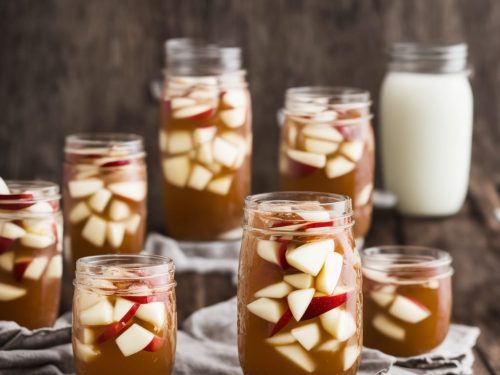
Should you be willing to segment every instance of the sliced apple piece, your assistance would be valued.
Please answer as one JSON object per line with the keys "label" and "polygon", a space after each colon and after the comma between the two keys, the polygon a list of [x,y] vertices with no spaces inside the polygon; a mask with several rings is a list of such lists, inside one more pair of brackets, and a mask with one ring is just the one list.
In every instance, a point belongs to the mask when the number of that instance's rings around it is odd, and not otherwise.
{"label": "sliced apple piece", "polygon": [[225,105],[232,108],[245,107],[247,102],[247,96],[244,90],[239,90],[233,89],[235,90],[229,90],[224,93],[222,97],[222,100]]}
{"label": "sliced apple piece", "polygon": [[306,311],[314,295],[315,291],[312,287],[308,289],[303,289],[294,291],[290,293],[287,297],[288,305],[292,313],[292,314],[296,321],[300,321],[302,317]]}
{"label": "sliced apple piece", "polygon": [[291,266],[301,271],[309,274],[313,276],[317,276],[323,266],[328,253],[332,252],[334,249],[334,243],[333,239],[327,239],[307,243],[290,250],[286,254],[286,259]]}
{"label": "sliced apple piece", "polygon": [[89,362],[93,360],[99,356],[100,355],[100,351],[95,347],[91,345],[82,343],[77,339],[75,338],[74,344],[75,354],[74,352],[75,357],[84,362]]}
{"label": "sliced apple piece", "polygon": [[282,345],[291,344],[297,341],[294,336],[290,333],[282,333],[266,339],[266,342],[272,345]]}
{"label": "sliced apple piece", "polygon": [[354,141],[350,142],[345,142],[341,145],[340,152],[344,155],[348,157],[350,159],[355,162],[361,159],[364,149],[364,142],[360,141]]}
{"label": "sliced apple piece", "polygon": [[196,102],[195,100],[191,98],[181,97],[174,97],[176,98],[172,98],[170,102],[170,106],[172,110],[176,110],[185,107],[193,106],[197,103]]}
{"label": "sliced apple piece", "polygon": [[276,350],[285,357],[308,373],[313,373],[316,369],[316,365],[314,361],[308,353],[298,344],[292,344],[290,345],[277,346]]}
{"label": "sliced apple piece", "polygon": [[214,160],[227,167],[232,167],[235,163],[237,159],[238,155],[238,148],[231,143],[220,137],[216,137],[213,143],[213,154]]}
{"label": "sliced apple piece", "polygon": [[395,317],[406,322],[414,324],[418,323],[424,320],[429,317],[431,313],[427,307],[420,303],[416,301],[406,297],[399,295],[397,295],[388,312]]}
{"label": "sliced apple piece", "polygon": [[356,333],[356,323],[353,318],[351,314],[343,309],[336,308],[329,311],[321,315],[320,318],[321,323],[324,329],[334,337],[340,341],[345,341],[351,337]]}
{"label": "sliced apple piece", "polygon": [[91,208],[95,211],[100,213],[103,212],[107,205],[112,195],[112,194],[108,189],[102,188],[93,194],[90,198],[88,203]]}
{"label": "sliced apple piece", "polygon": [[227,175],[217,178],[213,179],[207,186],[207,190],[210,192],[221,195],[227,195],[231,187],[233,179],[233,175]]}
{"label": "sliced apple piece", "polygon": [[298,289],[307,289],[312,287],[314,283],[314,278],[310,275],[306,273],[296,273],[298,274],[293,274],[285,275],[283,280],[292,286]]}
{"label": "sliced apple piece", "polygon": [[109,184],[108,189],[113,193],[127,199],[138,202],[142,201],[146,196],[147,190],[146,181],[123,181],[125,182],[120,182]]}
{"label": "sliced apple piece", "polygon": [[57,255],[53,257],[52,258],[48,264],[46,276],[50,278],[55,278],[59,279],[62,277],[63,271],[63,260],[61,255]]}
{"label": "sliced apple piece", "polygon": [[113,199],[111,203],[109,210],[109,214],[110,218],[114,221],[119,221],[127,218],[130,214],[130,210],[129,205],[124,202],[117,199]]}
{"label": "sliced apple piece", "polygon": [[355,204],[358,208],[365,205],[369,202],[371,194],[373,190],[373,185],[372,183],[368,183],[368,184],[364,186],[356,198]]}
{"label": "sliced apple piece", "polygon": [[176,130],[168,133],[167,147],[167,151],[171,154],[176,154],[188,152],[193,148],[193,142],[191,132],[187,130]]}
{"label": "sliced apple piece", "polygon": [[213,140],[217,131],[217,127],[215,126],[202,126],[194,129],[193,134],[193,138],[196,144],[201,144],[209,142]]}
{"label": "sliced apple piece", "polygon": [[325,155],[308,152],[297,150],[292,149],[288,149],[287,152],[288,157],[293,160],[304,165],[316,168],[323,168],[326,163],[326,157]]}
{"label": "sliced apple piece", "polygon": [[268,286],[259,290],[255,294],[256,298],[264,297],[271,298],[282,298],[288,295],[293,289],[288,283],[284,282],[280,282]]}
{"label": "sliced apple piece", "polygon": [[81,324],[89,326],[98,326],[107,325],[113,323],[113,307],[110,302],[106,299],[102,299],[92,306],[80,312],[80,320]]}
{"label": "sliced apple piece", "polygon": [[145,304],[141,304],[136,314],[137,317],[142,320],[152,324],[155,328],[161,328],[164,323],[166,318],[165,303],[163,302],[152,302]]}
{"label": "sliced apple piece", "polygon": [[9,251],[0,255],[0,269],[5,271],[8,272],[12,272],[14,268],[14,262],[15,254],[13,251]]}
{"label": "sliced apple piece", "polygon": [[331,122],[337,119],[338,115],[336,111],[332,110],[326,110],[328,111],[323,111],[318,113],[314,115],[313,120],[313,121],[318,122]]}
{"label": "sliced apple piece", "polygon": [[6,195],[10,194],[9,188],[8,187],[4,180],[0,177],[0,194]]}
{"label": "sliced apple piece", "polygon": [[224,110],[220,112],[220,117],[223,122],[227,127],[232,128],[239,128],[245,124],[246,116],[246,108],[234,108],[232,109]]}
{"label": "sliced apple piece", "polygon": [[343,263],[343,257],[341,254],[334,252],[329,252],[326,257],[323,267],[318,275],[316,279],[316,289],[319,291],[329,295],[333,294],[335,287],[336,287],[342,271]]}
{"label": "sliced apple piece", "polygon": [[108,242],[113,248],[118,248],[122,245],[124,237],[125,231],[125,224],[121,223],[113,222],[109,222],[107,225],[106,234]]}
{"label": "sliced apple piece", "polygon": [[202,144],[198,147],[196,157],[198,161],[202,163],[207,165],[211,165],[213,162],[212,144],[209,142]]}
{"label": "sliced apple piece", "polygon": [[133,214],[125,223],[125,229],[127,233],[132,234],[132,235],[136,233],[139,227],[141,220],[141,216],[138,214]]}
{"label": "sliced apple piece", "polygon": [[191,175],[188,182],[188,187],[197,190],[201,191],[207,186],[213,176],[213,173],[205,167],[199,165],[195,165],[192,170]]}
{"label": "sliced apple piece", "polygon": [[93,214],[88,220],[85,225],[82,231],[82,237],[92,244],[97,247],[103,247],[106,238],[107,226],[107,221]]}
{"label": "sliced apple piece", "polygon": [[115,304],[113,312],[113,320],[116,322],[120,322],[120,321],[125,323],[129,321],[136,313],[140,306],[140,304],[136,303],[124,298],[117,298]]}
{"label": "sliced apple piece", "polygon": [[99,179],[95,178],[88,178],[90,179],[77,180],[69,181],[68,185],[70,196],[73,198],[80,198],[92,195],[103,187],[103,181]]}
{"label": "sliced apple piece", "polygon": [[273,323],[277,323],[280,318],[285,310],[283,303],[267,298],[260,298],[255,300],[247,305],[248,310],[255,315],[269,322]]}
{"label": "sliced apple piece", "polygon": [[15,259],[14,268],[14,275],[16,280],[20,281],[23,279],[39,280],[44,272],[47,266],[48,262],[48,257],[25,258],[23,257]]}
{"label": "sliced apple piece", "polygon": [[331,219],[329,213],[325,211],[320,208],[319,210],[315,211],[306,211],[302,210],[296,211],[297,214],[301,216],[304,220],[318,222],[327,221]]}
{"label": "sliced apple piece", "polygon": [[349,292],[343,292],[336,294],[332,296],[322,295],[322,293],[316,292],[301,320],[307,320],[312,319],[325,313],[340,306],[346,302],[349,296]]}
{"label": "sliced apple piece", "polygon": [[203,104],[198,104],[200,105],[187,106],[173,112],[173,117],[177,119],[184,119],[194,121],[204,120],[209,118],[213,115],[214,111],[213,107],[211,105]]}
{"label": "sliced apple piece", "polygon": [[262,258],[269,262],[273,263],[280,266],[280,248],[281,244],[279,242],[271,240],[257,239],[257,254]]}
{"label": "sliced apple piece", "polygon": [[22,237],[26,234],[26,231],[21,227],[13,223],[9,222],[3,222],[5,223],[0,223],[0,236],[11,240],[15,240]]}
{"label": "sliced apple piece", "polygon": [[105,299],[105,297],[97,293],[92,292],[85,290],[81,290],[77,295],[77,300],[78,310],[81,311],[85,310],[93,306],[104,299]]}
{"label": "sliced apple piece", "polygon": [[303,129],[302,134],[307,137],[314,138],[327,141],[336,142],[342,142],[343,138],[342,134],[333,127],[327,124],[312,124],[306,125]]}
{"label": "sliced apple piece", "polygon": [[371,291],[369,294],[370,298],[378,305],[382,307],[386,307],[394,301],[395,295],[393,291],[382,288],[380,289]]}
{"label": "sliced apple piece", "polygon": [[168,158],[163,160],[163,172],[166,179],[169,183],[175,186],[180,187],[184,187],[187,183],[190,173],[190,159],[186,156],[179,156],[177,157]]}
{"label": "sliced apple piece", "polygon": [[84,220],[90,216],[91,214],[91,210],[90,210],[85,202],[79,202],[78,204],[74,206],[69,215],[69,220],[72,224],[76,224]]}
{"label": "sliced apple piece", "polygon": [[327,161],[325,170],[327,177],[331,179],[339,177],[344,175],[350,172],[355,168],[356,164],[342,156],[337,156]]}
{"label": "sliced apple piece", "polygon": [[339,340],[333,339],[329,339],[331,340],[326,341],[317,348],[318,351],[324,351],[335,352],[339,350],[341,345],[341,343]]}
{"label": "sliced apple piece", "polygon": [[6,302],[7,301],[11,301],[22,297],[26,295],[27,292],[26,289],[2,283],[0,283],[0,301]]}
{"label": "sliced apple piece", "polygon": [[344,349],[343,356],[343,367],[344,371],[348,370],[354,365],[360,354],[360,348],[356,345],[349,345]]}
{"label": "sliced apple piece", "polygon": [[21,238],[21,243],[25,246],[27,247],[40,249],[45,248],[51,245],[55,242],[55,240],[54,236],[50,235],[40,235],[32,233],[27,233],[26,235]]}
{"label": "sliced apple piece", "polygon": [[54,209],[50,203],[46,202],[38,202],[32,205],[31,205],[25,209],[27,211],[33,213],[50,213],[54,211]]}
{"label": "sliced apple piece", "polygon": [[310,323],[293,329],[292,328],[291,333],[296,340],[301,344],[303,348],[309,351],[313,348],[319,343],[321,338],[321,334],[320,329],[317,323]]}
{"label": "sliced apple piece", "polygon": [[377,314],[372,321],[372,324],[374,328],[384,335],[397,341],[404,341],[406,334],[405,329],[395,323],[386,316],[382,314]]}
{"label": "sliced apple piece", "polygon": [[317,154],[321,154],[326,155],[334,153],[339,148],[339,144],[334,142],[310,138],[305,138],[304,143],[304,147],[306,151]]}
{"label": "sliced apple piece", "polygon": [[134,324],[118,337],[115,341],[123,355],[126,357],[130,356],[145,349],[155,336],[154,334],[139,325],[134,323]]}

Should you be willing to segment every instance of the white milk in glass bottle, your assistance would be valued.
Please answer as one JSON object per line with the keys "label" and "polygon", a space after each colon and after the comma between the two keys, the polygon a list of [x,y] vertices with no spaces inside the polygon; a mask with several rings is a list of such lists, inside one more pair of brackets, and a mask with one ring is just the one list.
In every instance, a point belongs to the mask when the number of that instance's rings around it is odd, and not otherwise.
{"label": "white milk in glass bottle", "polygon": [[404,214],[416,216],[442,216],[454,214],[460,210],[466,195],[468,186],[472,137],[473,97],[468,77],[466,44],[436,44],[396,43],[390,49],[391,59],[389,70],[382,83],[380,103],[380,125],[381,147],[384,181],[387,189],[394,193],[398,200],[398,210]]}

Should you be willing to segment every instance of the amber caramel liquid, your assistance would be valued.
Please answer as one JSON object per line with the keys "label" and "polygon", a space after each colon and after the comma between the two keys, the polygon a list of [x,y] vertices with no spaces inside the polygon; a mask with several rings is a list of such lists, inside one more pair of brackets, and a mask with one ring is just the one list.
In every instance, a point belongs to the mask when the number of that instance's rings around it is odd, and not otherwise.
{"label": "amber caramel liquid", "polygon": [[[452,301],[451,286],[451,276],[429,282],[422,282],[411,284],[395,284],[396,288],[395,293],[418,302],[429,310],[432,315],[417,323],[409,323],[392,316],[388,312],[389,306],[381,307],[371,298],[369,293],[387,285],[364,277],[363,281],[364,301],[364,343],[368,347],[380,350],[388,354],[405,357],[418,355],[428,352],[438,346],[445,338],[448,332],[450,322]],[[373,325],[373,319],[379,314],[384,314],[393,323],[404,329],[406,333],[404,340],[397,340],[380,333]]]}
{"label": "amber caramel liquid", "polygon": [[[292,268],[286,271],[260,257],[256,252],[258,238],[269,239],[269,236],[262,236],[247,230],[244,235],[240,257],[238,299],[238,342],[240,363],[245,375],[276,375],[280,374],[295,375],[300,375],[308,373],[280,353],[270,344],[265,341],[269,336],[272,324],[249,312],[247,305],[255,299],[254,294],[259,290],[269,285],[282,281],[285,274],[298,272]],[[343,370],[343,357],[345,348],[349,345],[362,346],[362,311],[361,272],[359,259],[350,230],[345,232],[341,230],[338,234],[323,234],[315,236],[307,235],[297,236],[293,241],[299,244],[320,239],[334,238],[336,251],[344,256],[344,263],[341,276],[338,284],[355,291],[343,306],[354,318],[356,323],[356,333],[341,345],[338,351],[319,351],[316,347],[307,352],[317,366],[313,373],[320,375],[340,374],[339,375],[355,374],[359,366],[360,356],[348,370]],[[317,317],[302,323],[296,322],[293,318],[280,333],[285,333],[305,323],[317,322],[321,326]],[[329,334],[322,330],[320,344],[332,338]]]}
{"label": "amber caramel liquid", "polygon": [[[311,191],[335,193],[349,196],[353,202],[355,223],[354,228],[354,238],[361,238],[366,236],[370,228],[372,212],[372,202],[371,193],[368,202],[362,205],[358,203],[358,197],[364,187],[374,182],[374,139],[373,132],[370,122],[362,121],[348,125],[332,125],[342,133],[347,141],[361,141],[365,143],[362,157],[357,161],[354,169],[348,173],[335,178],[327,178],[324,168],[318,169],[312,168],[306,173],[290,173],[290,161],[286,153],[288,146],[287,142],[291,125],[297,127],[299,132],[295,149],[305,151],[304,144],[304,139],[300,134],[303,124],[287,116],[282,131],[280,157],[280,189],[284,191]],[[333,155],[339,152],[337,150]]]}
{"label": "amber caramel liquid", "polygon": [[[228,109],[220,100],[217,108],[210,118],[201,120],[179,119],[173,118],[168,102],[163,100],[161,106],[161,131],[168,133],[177,130],[187,130],[191,132],[198,127],[208,125],[215,126],[218,134],[229,131],[237,134],[246,140],[248,152],[241,166],[236,170],[222,165],[220,171],[214,174],[214,179],[220,176],[232,175],[233,179],[228,193],[224,195],[216,194],[205,189],[200,191],[187,187],[178,187],[163,178],[163,207],[166,229],[169,235],[179,240],[196,241],[207,241],[221,239],[220,236],[227,232],[237,229],[241,226],[243,215],[243,200],[250,193],[251,181],[251,115],[250,104],[246,106],[246,117],[244,125],[235,129],[228,128],[219,117],[222,110]],[[162,155],[162,159],[173,156],[164,151]],[[246,102],[250,103],[249,93]]]}

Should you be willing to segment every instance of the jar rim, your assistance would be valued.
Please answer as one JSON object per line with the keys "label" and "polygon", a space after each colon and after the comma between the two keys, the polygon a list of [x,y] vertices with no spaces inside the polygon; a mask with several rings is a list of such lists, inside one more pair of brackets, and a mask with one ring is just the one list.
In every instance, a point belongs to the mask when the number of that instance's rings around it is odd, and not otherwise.
{"label": "jar rim", "polygon": [[327,101],[320,104],[336,105],[349,104],[354,104],[358,103],[368,105],[370,104],[370,94],[367,90],[353,87],[341,86],[303,86],[299,87],[288,88],[285,95],[286,97],[286,101],[299,102],[304,102],[308,103],[320,100]]}
{"label": "jar rim", "polygon": [[[56,200],[60,199],[60,189],[58,184],[44,180],[4,180],[8,188],[9,188],[10,194],[2,194],[2,204],[16,204],[20,203],[27,204],[33,204],[39,202]],[[7,199],[10,195],[12,199]]]}
{"label": "jar rim", "polygon": [[89,151],[94,152],[99,151],[103,153],[116,150],[122,152],[130,153],[143,152],[143,137],[139,135],[131,133],[118,133],[97,132],[93,133],[81,133],[68,135],[65,139],[65,153],[84,153]]}

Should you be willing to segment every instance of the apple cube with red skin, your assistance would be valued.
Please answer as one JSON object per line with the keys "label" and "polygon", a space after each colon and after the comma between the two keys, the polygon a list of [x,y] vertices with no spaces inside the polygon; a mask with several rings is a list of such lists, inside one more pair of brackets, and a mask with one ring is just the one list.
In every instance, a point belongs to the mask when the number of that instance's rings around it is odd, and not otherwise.
{"label": "apple cube with red skin", "polygon": [[127,357],[132,355],[143,350],[150,345],[155,336],[154,334],[139,325],[135,323],[124,332],[118,337],[115,341],[123,355]]}
{"label": "apple cube with red skin", "polygon": [[[0,194],[0,209],[13,211],[25,209],[33,205],[34,204],[33,199],[34,199],[32,194]],[[12,201],[12,203],[2,203],[2,201]]]}

